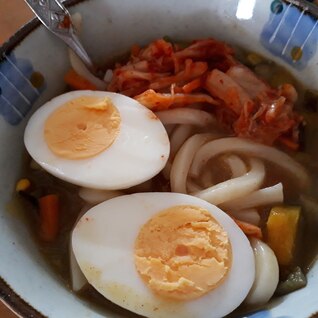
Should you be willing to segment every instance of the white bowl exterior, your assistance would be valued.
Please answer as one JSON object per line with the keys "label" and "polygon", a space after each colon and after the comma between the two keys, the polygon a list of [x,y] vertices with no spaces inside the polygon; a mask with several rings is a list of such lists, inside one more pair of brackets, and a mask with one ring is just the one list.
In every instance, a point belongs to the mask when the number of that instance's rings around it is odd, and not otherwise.
{"label": "white bowl exterior", "polygon": [[[212,37],[245,47],[250,50],[259,52],[284,65],[309,87],[318,81],[318,74],[312,66],[318,63],[317,53],[308,63],[307,67],[301,71],[297,71],[277,57],[272,56],[259,42],[260,33],[270,14],[271,0],[236,0],[230,1],[208,0],[162,0],[158,1],[144,0],[91,0],[72,7],[71,12],[80,12],[83,17],[83,31],[81,35],[84,45],[95,61],[103,62],[107,57],[123,53],[134,43],[145,44],[154,39],[167,35],[172,38],[185,39]],[[38,251],[24,223],[12,213],[8,212],[7,205],[11,199],[15,182],[20,175],[23,150],[23,131],[29,115],[17,126],[11,126],[0,117],[0,143],[2,151],[0,158],[0,201],[2,205],[0,213],[1,220],[0,225],[0,276],[4,278],[17,294],[43,314],[51,318],[86,317],[106,317],[88,304],[80,300],[70,292],[49,268]],[[31,110],[34,110],[40,105],[51,98],[62,93],[65,88],[62,77],[69,66],[67,51],[63,45],[43,28],[36,28],[14,51],[16,58],[27,58],[36,70],[43,73],[47,86]],[[317,263],[308,275],[309,282],[307,287],[291,294],[269,311],[257,314],[251,317],[289,317],[306,318],[318,310],[318,265]],[[107,317],[119,317],[119,315],[106,311]]]}

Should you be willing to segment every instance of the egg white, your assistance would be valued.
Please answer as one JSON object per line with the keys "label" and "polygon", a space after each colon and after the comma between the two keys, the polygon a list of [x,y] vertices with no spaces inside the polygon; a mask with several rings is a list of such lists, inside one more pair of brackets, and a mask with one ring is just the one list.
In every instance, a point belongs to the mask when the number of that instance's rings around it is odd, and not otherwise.
{"label": "egg white", "polygon": [[[242,303],[249,291],[254,281],[255,272],[254,255],[248,239],[231,218],[221,210],[215,206],[198,198],[183,194],[173,193],[139,193],[119,197],[106,201],[90,209],[80,220],[75,227],[72,236],[72,244],[74,253],[78,263],[89,283],[101,293],[106,298],[122,307],[146,317],[157,318],[161,317],[204,318],[222,317],[231,312]],[[184,302],[166,300],[153,294],[140,277],[134,265],[134,243],[140,229],[152,216],[163,210],[176,205],[195,205],[206,209],[223,227],[227,231],[232,247],[232,266],[224,282],[214,290],[197,299]]]}
{"label": "egg white", "polygon": [[[24,142],[28,152],[35,161],[51,174],[61,179],[74,184],[91,188],[112,190],[128,188],[143,182],[151,178],[161,171],[168,159],[170,149],[169,138],[163,125],[151,111],[133,99],[123,95],[109,92],[89,91],[74,91],[56,97],[39,108],[33,115],[27,125],[24,136]],[[55,155],[46,144],[44,137],[44,124],[50,114],[65,103],[80,96],[109,97],[119,111],[121,119],[120,132],[112,145],[100,154],[90,158],[73,160],[65,159]]]}

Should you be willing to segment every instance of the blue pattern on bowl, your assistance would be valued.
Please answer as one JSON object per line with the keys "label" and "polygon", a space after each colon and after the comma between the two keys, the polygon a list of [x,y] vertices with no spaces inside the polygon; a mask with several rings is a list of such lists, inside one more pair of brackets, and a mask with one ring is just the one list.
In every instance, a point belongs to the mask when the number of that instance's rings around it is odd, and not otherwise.
{"label": "blue pattern on bowl", "polygon": [[289,316],[282,316],[274,317],[269,310],[261,310],[254,312],[247,315],[245,315],[241,318],[292,318]]}
{"label": "blue pattern on bowl", "polygon": [[301,70],[305,68],[308,62],[315,55],[318,39],[318,32],[314,32],[318,30],[318,20],[302,11],[291,4],[287,4],[280,0],[276,0],[271,3],[270,8],[271,12],[269,18],[262,31],[260,38],[262,45],[273,54],[279,57],[297,69]]}
{"label": "blue pattern on bowl", "polygon": [[251,313],[244,317],[249,318],[273,318],[270,312],[271,311],[265,310],[261,310],[256,312]]}
{"label": "blue pattern on bowl", "polygon": [[40,74],[36,74],[30,61],[26,59],[18,58],[17,59],[13,53],[8,56],[6,56],[4,60],[0,65],[0,113],[9,124],[16,125],[20,123],[22,119],[26,116],[41,93],[45,87],[44,82],[39,84],[40,87],[36,87],[32,82],[32,77],[35,73],[39,78]]}

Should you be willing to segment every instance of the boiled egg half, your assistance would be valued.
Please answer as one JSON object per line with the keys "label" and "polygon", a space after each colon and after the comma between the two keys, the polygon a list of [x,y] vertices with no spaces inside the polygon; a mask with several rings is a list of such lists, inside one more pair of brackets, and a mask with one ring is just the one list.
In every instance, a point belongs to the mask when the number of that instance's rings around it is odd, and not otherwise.
{"label": "boiled egg half", "polygon": [[255,269],[253,252],[248,240],[242,231],[228,215],[214,205],[193,196],[175,193],[138,193],[118,197],[104,202],[92,208],[82,216],[74,228],[72,236],[72,245],[75,257],[88,282],[102,295],[119,306],[144,316],[154,318],[164,317],[201,318],[223,317],[239,306],[247,295],[254,281]]}
{"label": "boiled egg half", "polygon": [[24,137],[25,146],[34,160],[50,173],[59,178],[74,184],[97,189],[124,189],[141,183],[151,178],[161,171],[168,159],[170,149],[169,140],[164,126],[152,112],[133,99],[117,93],[94,91],[74,91],[59,96],[46,103],[35,112],[27,124]]}

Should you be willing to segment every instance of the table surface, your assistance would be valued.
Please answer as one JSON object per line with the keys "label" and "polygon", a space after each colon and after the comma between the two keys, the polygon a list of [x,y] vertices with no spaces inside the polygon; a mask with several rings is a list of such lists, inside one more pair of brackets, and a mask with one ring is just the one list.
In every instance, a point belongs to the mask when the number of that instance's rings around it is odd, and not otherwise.
{"label": "table surface", "polygon": [[[5,41],[20,27],[32,18],[33,14],[24,2],[23,0],[0,0],[0,45]],[[14,314],[0,301],[0,318],[15,318],[18,317]]]}

